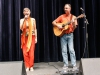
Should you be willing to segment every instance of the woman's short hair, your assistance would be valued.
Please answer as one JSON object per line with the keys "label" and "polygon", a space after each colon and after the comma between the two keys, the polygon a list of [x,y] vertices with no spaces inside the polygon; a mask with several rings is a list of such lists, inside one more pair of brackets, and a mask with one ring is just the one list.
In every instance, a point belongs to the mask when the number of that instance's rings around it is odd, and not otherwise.
{"label": "woman's short hair", "polygon": [[29,8],[25,8],[24,7],[23,12],[26,10],[30,11],[30,9]]}

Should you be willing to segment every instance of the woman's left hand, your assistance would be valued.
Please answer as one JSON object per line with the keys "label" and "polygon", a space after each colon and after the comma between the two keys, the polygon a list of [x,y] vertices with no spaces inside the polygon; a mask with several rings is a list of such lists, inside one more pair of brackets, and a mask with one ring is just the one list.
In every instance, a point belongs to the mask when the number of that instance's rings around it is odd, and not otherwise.
{"label": "woman's left hand", "polygon": [[37,43],[37,38],[35,38],[35,43]]}

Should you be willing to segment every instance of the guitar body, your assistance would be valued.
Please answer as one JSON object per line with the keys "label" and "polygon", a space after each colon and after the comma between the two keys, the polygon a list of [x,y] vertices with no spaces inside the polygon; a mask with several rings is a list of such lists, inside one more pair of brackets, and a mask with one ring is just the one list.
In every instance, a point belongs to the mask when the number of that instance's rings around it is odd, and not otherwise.
{"label": "guitar body", "polygon": [[[60,29],[56,26],[53,27],[53,29],[55,36],[61,36],[66,32],[64,31],[68,29],[68,25],[64,26],[64,27]],[[67,23],[65,22],[61,23],[56,23],[63,26],[63,24]]]}

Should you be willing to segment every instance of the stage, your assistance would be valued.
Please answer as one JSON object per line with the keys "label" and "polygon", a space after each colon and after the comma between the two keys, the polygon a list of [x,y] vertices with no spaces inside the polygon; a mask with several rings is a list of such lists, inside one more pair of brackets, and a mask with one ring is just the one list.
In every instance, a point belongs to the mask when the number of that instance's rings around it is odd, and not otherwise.
{"label": "stage", "polygon": [[[40,63],[35,63],[34,67],[34,71],[32,72],[28,71],[27,74],[28,75],[62,75],[60,74],[61,72],[59,71],[62,71],[63,63],[64,62],[42,62]],[[72,68],[70,64],[70,61],[69,63],[69,70],[72,70]],[[77,66],[79,69],[79,61],[77,61]],[[59,74],[59,72],[60,72],[60,73]],[[65,73],[65,75],[66,75],[66,74]],[[70,75],[70,74],[69,73],[69,75]]]}
{"label": "stage", "polygon": [[68,66],[69,68],[64,70],[62,69],[63,65],[63,62],[45,62],[35,63],[34,67],[34,71],[31,72],[31,71],[26,72],[25,67],[23,61],[12,61],[0,62],[0,68],[1,66],[0,71],[0,75],[100,75],[100,70],[99,72],[100,68],[100,64],[99,61],[100,63],[100,58],[82,58],[81,61],[77,61],[77,64],[76,65],[78,69],[74,71],[73,70],[71,65],[69,61],[69,66]]}

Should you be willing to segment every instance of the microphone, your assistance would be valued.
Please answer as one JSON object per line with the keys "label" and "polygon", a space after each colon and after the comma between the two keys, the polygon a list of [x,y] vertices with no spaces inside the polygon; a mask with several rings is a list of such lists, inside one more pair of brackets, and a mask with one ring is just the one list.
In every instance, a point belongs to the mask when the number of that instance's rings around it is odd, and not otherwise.
{"label": "microphone", "polygon": [[28,18],[28,14],[26,14],[24,18],[27,19]]}
{"label": "microphone", "polygon": [[80,10],[82,10],[83,15],[84,13],[85,23],[88,24],[89,24],[87,18],[86,20],[86,16],[83,8],[81,6]]}
{"label": "microphone", "polygon": [[81,7],[80,10],[84,11],[83,7],[82,9]]}
{"label": "microphone", "polygon": [[80,10],[82,10],[82,12],[84,15],[85,18],[86,16],[83,8],[81,6]]}
{"label": "microphone", "polygon": [[25,19],[29,16],[25,15]]}

